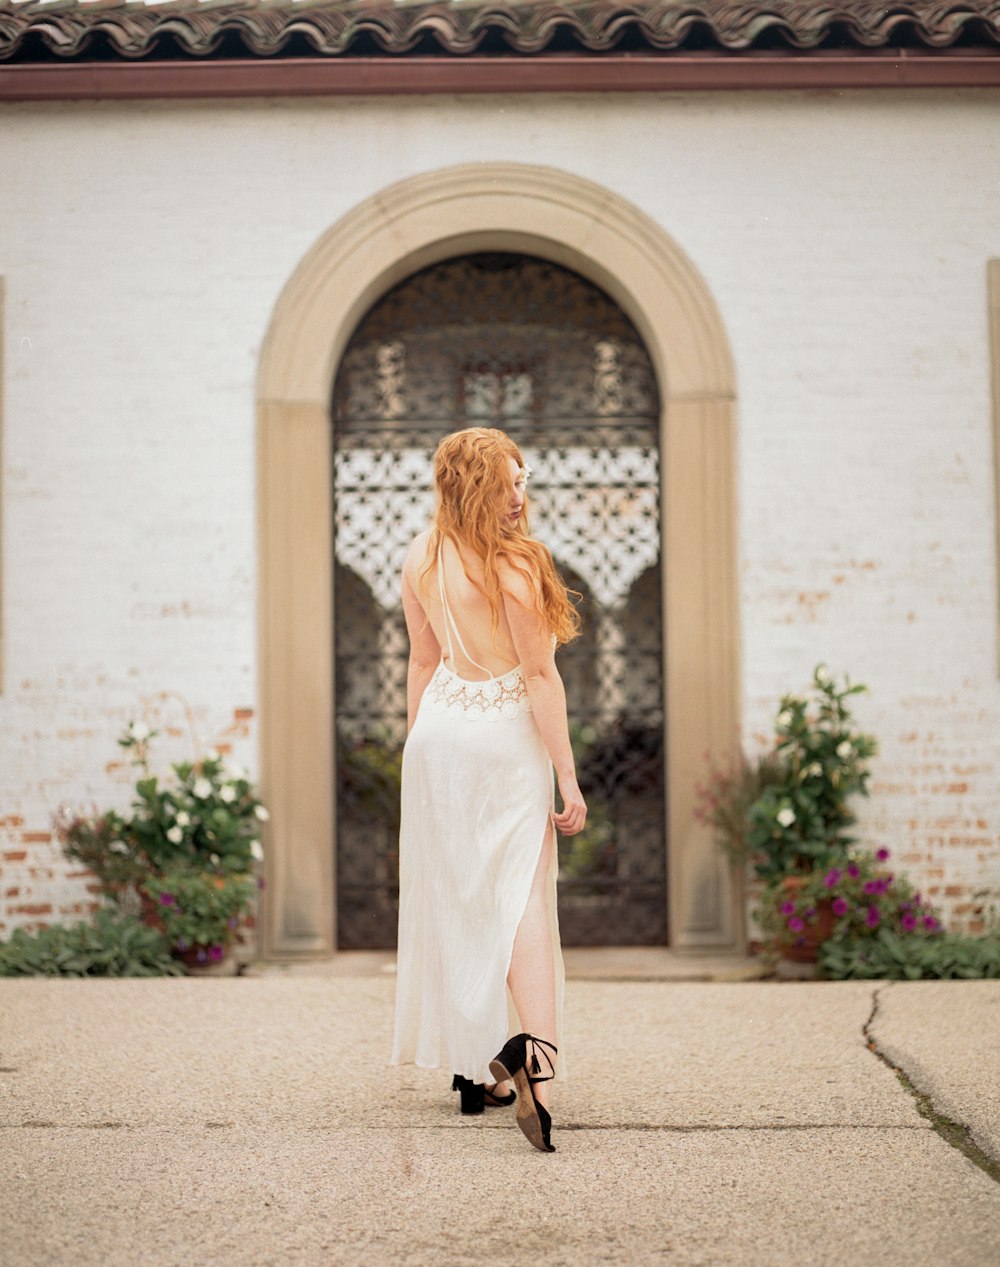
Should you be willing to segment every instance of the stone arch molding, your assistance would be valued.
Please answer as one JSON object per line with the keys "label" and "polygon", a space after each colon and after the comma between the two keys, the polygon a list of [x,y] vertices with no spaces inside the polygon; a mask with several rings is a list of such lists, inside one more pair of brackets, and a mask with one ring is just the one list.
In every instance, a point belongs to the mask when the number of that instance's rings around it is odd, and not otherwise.
{"label": "stone arch molding", "polygon": [[659,379],[662,403],[666,761],[668,808],[668,926],[674,947],[731,946],[742,937],[739,887],[692,816],[694,789],[703,772],[705,752],[721,763],[732,755],[738,736],[738,651],[734,475],[734,371],[724,327],[706,284],[681,249],[660,226],[613,191],[554,168],[485,162],[441,170],[404,180],[367,199],[327,231],[303,258],[278,300],[263,348],[258,381],[261,786],[269,810],[262,950],[271,957],[327,955],[336,947],[335,870],[332,494],[330,399],[338,364],[354,328],[371,305],[403,278],[440,260],[471,251],[502,250],[532,253],[574,270],[599,285],[626,311],[645,340]]}

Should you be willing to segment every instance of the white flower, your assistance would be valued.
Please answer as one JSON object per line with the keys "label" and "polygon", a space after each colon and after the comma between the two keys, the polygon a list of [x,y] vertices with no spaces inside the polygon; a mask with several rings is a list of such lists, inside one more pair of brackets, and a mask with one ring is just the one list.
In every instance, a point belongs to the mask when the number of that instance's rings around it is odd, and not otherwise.
{"label": "white flower", "polygon": [[112,852],[120,854],[126,854],[128,851],[128,847],[125,842],[119,839],[109,842],[109,848]]}
{"label": "white flower", "polygon": [[226,776],[233,781],[247,780],[247,770],[239,764],[230,762],[225,767]]}
{"label": "white flower", "polygon": [[853,748],[850,740],[844,740],[836,746],[836,755],[841,759],[845,760],[852,754]]}
{"label": "white flower", "polygon": [[189,825],[191,821],[190,816],[187,812],[182,810],[177,813],[176,818],[176,823],[181,827]]}
{"label": "white flower", "polygon": [[264,855],[262,847],[259,841],[255,839],[251,842],[250,849],[251,854],[255,861],[259,862],[263,861]]}
{"label": "white flower", "polygon": [[787,806],[778,812],[777,816],[777,822],[783,827],[790,827],[796,820],[796,816],[794,810]]}
{"label": "white flower", "polygon": [[219,854],[212,852],[209,856],[210,862],[214,865],[218,865],[220,861]]}
{"label": "white flower", "polygon": [[200,799],[204,799],[210,796],[212,792],[212,785],[210,781],[204,777],[200,777],[195,782],[192,789],[193,795]]}
{"label": "white flower", "polygon": [[150,728],[144,722],[133,722],[130,726],[130,732],[133,739],[140,742],[148,738],[150,734]]}
{"label": "white flower", "polygon": [[233,802],[236,798],[237,794],[235,789],[230,785],[226,785],[221,788],[219,795],[222,801],[228,803]]}
{"label": "white flower", "polygon": [[257,805],[254,810],[255,815],[258,820],[262,822],[267,822],[270,816],[268,810],[262,805]]}
{"label": "white flower", "polygon": [[181,843],[184,837],[184,834],[181,828],[175,825],[170,828],[166,833],[167,839],[176,844]]}
{"label": "white flower", "polygon": [[818,684],[823,685],[828,685],[831,680],[830,675],[825,665],[820,665],[815,672],[815,679]]}
{"label": "white flower", "polygon": [[220,754],[217,749],[213,748],[207,751],[206,755],[206,759],[214,762],[220,760]]}
{"label": "white flower", "polygon": [[786,726],[790,724],[792,720],[792,715],[791,711],[786,709],[779,713],[777,720],[777,724],[780,726]]}
{"label": "white flower", "polygon": [[813,762],[807,767],[806,774],[811,777],[817,777],[823,774],[823,768],[820,762]]}

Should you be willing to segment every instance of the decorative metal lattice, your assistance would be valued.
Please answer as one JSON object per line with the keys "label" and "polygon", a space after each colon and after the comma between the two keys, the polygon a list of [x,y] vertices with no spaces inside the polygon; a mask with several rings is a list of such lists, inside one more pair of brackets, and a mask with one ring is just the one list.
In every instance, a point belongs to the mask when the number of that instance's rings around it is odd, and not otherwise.
{"label": "decorative metal lattice", "polygon": [[658,944],[666,941],[665,840],[658,395],[651,363],[634,326],[606,294],[574,273],[540,259],[512,254],[479,254],[449,260],[416,274],[393,289],[364,318],[345,351],[334,389],[334,422],[338,928],[341,947],[392,946],[395,942],[398,889],[399,768],[405,730],[407,641],[399,595],[399,576],[408,544],[428,523],[433,510],[432,457],[440,437],[464,425],[497,425],[514,436],[533,470],[530,492],[531,529],[550,547],[565,580],[582,594],[583,636],[559,653],[580,780],[590,809],[586,831],[560,842],[560,925],[566,944]]}

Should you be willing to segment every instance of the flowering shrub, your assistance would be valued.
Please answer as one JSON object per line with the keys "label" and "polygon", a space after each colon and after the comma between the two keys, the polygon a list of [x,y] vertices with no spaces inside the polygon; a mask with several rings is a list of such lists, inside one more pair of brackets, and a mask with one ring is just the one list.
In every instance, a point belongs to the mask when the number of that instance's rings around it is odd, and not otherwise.
{"label": "flowering shrub", "polygon": [[119,742],[140,769],[130,815],[107,810],[89,816],[58,811],[53,826],[67,856],[84,864],[97,878],[105,895],[126,912],[142,909],[148,921],[164,931],[175,949],[220,947],[230,940],[239,917],[251,908],[256,884],[251,875],[263,856],[259,836],[268,813],[255,794],[246,771],[211,752],[198,762],[178,762],[164,780],[149,771],[149,743],[155,736],[144,723],[131,722]]}
{"label": "flowering shrub", "polygon": [[854,794],[867,795],[870,758],[878,751],[875,739],[855,729],[847,701],[867,689],[861,685],[851,685],[847,678],[840,688],[823,664],[815,668],[812,688],[802,696],[784,695],[775,720],[775,744],[772,752],[729,775],[715,776],[699,795],[699,817],[713,826],[720,845],[738,861],[752,861],[757,874],[767,881],[789,874],[805,873],[838,863],[854,840],[847,832],[856,820],[847,803]]}
{"label": "flowering shrub", "polygon": [[823,941],[842,941],[873,936],[881,928],[901,936],[937,934],[942,930],[938,914],[904,876],[896,876],[885,866],[890,856],[888,849],[879,849],[876,853],[852,852],[834,865],[812,871],[793,891],[780,882],[767,886],[762,894],[758,922],[774,946],[778,947],[800,945],[808,931],[815,931],[824,921],[831,930]]}
{"label": "flowering shrub", "polygon": [[216,874],[194,870],[183,864],[145,879],[140,887],[147,900],[148,921],[163,930],[170,945],[179,953],[191,952],[195,963],[218,962],[223,958],[226,946],[233,937],[241,915],[251,906],[256,886],[254,879],[247,875]]}

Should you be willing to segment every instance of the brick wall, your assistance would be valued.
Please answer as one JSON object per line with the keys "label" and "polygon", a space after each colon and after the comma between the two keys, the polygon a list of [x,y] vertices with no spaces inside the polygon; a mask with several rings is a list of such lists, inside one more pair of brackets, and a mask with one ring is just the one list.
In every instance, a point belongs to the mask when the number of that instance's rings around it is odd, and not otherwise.
{"label": "brick wall", "polygon": [[[339,215],[389,182],[434,167],[481,159],[543,162],[609,185],[661,222],[707,278],[731,338],[739,385],[741,608],[745,731],[749,741],[765,731],[779,693],[804,686],[819,659],[870,684],[858,716],[883,744],[863,822],[866,840],[886,845],[957,925],[974,926],[973,891],[1000,884],[1000,703],[984,261],[1000,253],[995,180],[1000,151],[993,94],[972,91],[411,100],[8,106],[0,139],[0,272],[6,279],[3,488],[5,646],[0,718],[0,932],[85,913],[94,897],[86,876],[63,861],[49,834],[57,805],[125,804],[131,773],[117,762],[116,734],[158,692],[177,692],[192,705],[200,740],[257,770],[254,374],[274,301],[304,252]],[[182,709],[164,701],[163,764],[190,751]]]}

